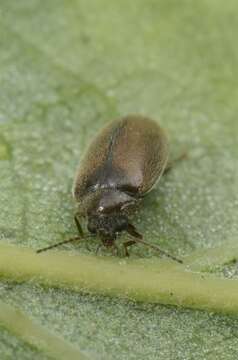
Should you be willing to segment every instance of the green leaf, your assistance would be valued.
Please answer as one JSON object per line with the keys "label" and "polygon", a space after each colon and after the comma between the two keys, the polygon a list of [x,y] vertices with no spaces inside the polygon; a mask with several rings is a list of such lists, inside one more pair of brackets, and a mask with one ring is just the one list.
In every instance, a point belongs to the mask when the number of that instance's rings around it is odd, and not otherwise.
{"label": "green leaf", "polygon": [[[129,2],[125,0],[116,1],[76,1],[2,0],[0,8],[0,172],[1,176],[0,207],[0,241],[35,248],[43,247],[68,238],[76,233],[73,221],[74,205],[70,194],[75,170],[84,149],[96,132],[109,120],[130,113],[143,113],[156,119],[168,132],[172,159],[187,149],[189,158],[175,167],[145,200],[143,206],[133,220],[146,239],[179,256],[218,246],[223,246],[237,236],[238,197],[237,192],[238,181],[237,170],[238,50],[236,43],[238,6],[236,1],[208,0],[195,1],[155,0]],[[30,317],[83,350],[103,359],[212,359],[216,358],[229,360],[237,357],[237,319],[191,310],[178,310],[172,307],[145,305],[97,296],[80,295],[66,291],[39,287],[34,285],[7,285],[2,282],[0,296],[2,300],[24,310]],[[16,358],[21,360],[44,356],[4,331],[0,335],[0,359]],[[90,253],[97,248],[97,240],[87,244],[64,246],[76,252]],[[139,246],[131,250],[132,258],[156,257],[154,252]]]}

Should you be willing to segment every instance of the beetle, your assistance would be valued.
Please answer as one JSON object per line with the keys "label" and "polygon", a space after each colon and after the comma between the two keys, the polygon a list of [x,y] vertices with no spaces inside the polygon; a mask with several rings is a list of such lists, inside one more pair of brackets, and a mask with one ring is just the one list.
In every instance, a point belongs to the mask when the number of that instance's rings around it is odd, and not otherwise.
{"label": "beetle", "polygon": [[90,234],[99,236],[103,245],[111,248],[115,246],[115,241],[119,233],[125,231],[131,235],[133,239],[124,243],[125,255],[129,256],[128,247],[138,242],[142,243],[159,251],[163,254],[179,262],[180,260],[164,251],[157,246],[147,243],[128,218],[129,214],[134,211],[143,197],[151,191],[169,166],[168,159],[168,141],[164,130],[153,120],[147,117],[139,115],[130,115],[110,122],[97,135],[89,146],[83,158],[77,171],[73,187],[73,196],[78,204],[78,212],[75,216],[75,220],[80,236],[72,239],[67,240],[37,251],[41,252],[57,246],[84,237],[79,221],[79,217],[84,217],[88,219],[87,227]]}

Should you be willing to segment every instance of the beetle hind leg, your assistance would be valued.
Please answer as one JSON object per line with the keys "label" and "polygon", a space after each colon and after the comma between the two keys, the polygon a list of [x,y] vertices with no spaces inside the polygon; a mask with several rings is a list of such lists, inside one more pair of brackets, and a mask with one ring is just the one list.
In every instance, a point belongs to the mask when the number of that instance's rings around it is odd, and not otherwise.
{"label": "beetle hind leg", "polygon": [[185,151],[181,153],[181,155],[176,158],[172,160],[169,160],[167,164],[163,173],[163,175],[164,175],[168,174],[175,165],[176,164],[179,162],[188,158],[188,154],[187,151]]}

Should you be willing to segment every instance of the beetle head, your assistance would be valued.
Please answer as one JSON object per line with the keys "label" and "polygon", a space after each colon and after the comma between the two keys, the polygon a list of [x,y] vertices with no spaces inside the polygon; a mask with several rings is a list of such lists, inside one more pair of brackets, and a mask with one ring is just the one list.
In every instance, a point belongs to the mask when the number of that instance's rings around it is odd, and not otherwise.
{"label": "beetle head", "polygon": [[105,246],[109,247],[113,245],[117,235],[120,232],[127,229],[128,225],[128,220],[126,216],[121,214],[116,213],[114,214],[100,214],[90,215],[88,219],[88,229],[91,233],[99,235],[102,241]]}

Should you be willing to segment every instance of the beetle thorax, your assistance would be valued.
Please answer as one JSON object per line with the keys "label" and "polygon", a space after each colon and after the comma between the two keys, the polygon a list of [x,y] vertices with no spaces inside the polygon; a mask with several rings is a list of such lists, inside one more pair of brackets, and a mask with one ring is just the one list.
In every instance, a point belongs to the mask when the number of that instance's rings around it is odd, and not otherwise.
{"label": "beetle thorax", "polygon": [[131,204],[135,203],[135,199],[129,195],[123,192],[116,189],[103,189],[101,188],[95,191],[90,192],[83,197],[82,196],[81,200],[79,204],[81,214],[82,212],[85,216],[89,216],[92,214],[111,214],[116,212],[120,212],[127,208]]}

